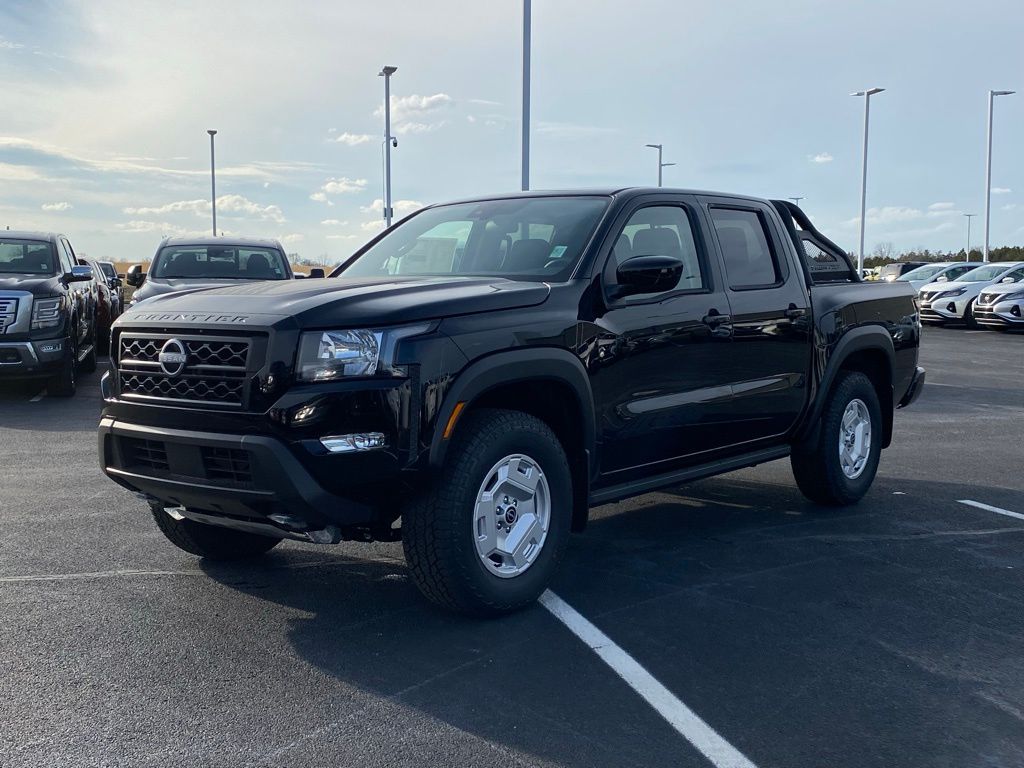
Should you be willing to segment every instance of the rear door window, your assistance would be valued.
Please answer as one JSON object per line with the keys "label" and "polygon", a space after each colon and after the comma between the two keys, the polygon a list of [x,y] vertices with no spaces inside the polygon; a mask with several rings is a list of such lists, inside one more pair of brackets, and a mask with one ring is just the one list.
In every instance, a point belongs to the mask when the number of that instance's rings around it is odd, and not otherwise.
{"label": "rear door window", "polygon": [[759,211],[711,206],[710,213],[725,263],[728,283],[733,290],[772,287],[782,282],[782,274],[763,213]]}

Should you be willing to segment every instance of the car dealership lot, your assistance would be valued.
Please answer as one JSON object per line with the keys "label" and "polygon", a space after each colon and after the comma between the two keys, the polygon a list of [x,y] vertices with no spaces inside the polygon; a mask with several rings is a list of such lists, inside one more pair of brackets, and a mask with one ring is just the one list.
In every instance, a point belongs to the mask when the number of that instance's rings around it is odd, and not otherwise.
{"label": "car dealership lot", "polygon": [[[92,374],[72,401],[49,398],[30,385],[0,389],[0,443],[5,451],[0,546],[0,766],[73,765],[708,765],[712,763],[541,605],[505,619],[474,622],[430,608],[409,583],[399,544],[315,546],[287,542],[260,564],[207,565],[174,548],[157,532],[144,505],[101,475],[94,451],[100,398]],[[884,453],[876,485],[859,506],[837,511],[811,506],[795,489],[785,460],[594,510],[588,531],[574,537],[553,589],[670,692],[755,766],[1016,766],[1024,758],[1024,519],[961,503],[967,500],[1023,515],[1024,337],[929,327],[921,349],[929,383],[914,408],[898,412],[894,446]]]}

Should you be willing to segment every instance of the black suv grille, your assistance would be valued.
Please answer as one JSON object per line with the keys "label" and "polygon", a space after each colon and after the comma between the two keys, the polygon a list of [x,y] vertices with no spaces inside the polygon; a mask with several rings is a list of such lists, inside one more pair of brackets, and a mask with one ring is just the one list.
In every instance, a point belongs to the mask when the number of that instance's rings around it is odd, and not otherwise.
{"label": "black suv grille", "polygon": [[227,480],[240,484],[251,484],[252,478],[249,452],[245,450],[204,446],[201,449],[202,460],[207,479]]}
{"label": "black suv grille", "polygon": [[[234,407],[243,407],[249,366],[250,340],[234,338],[173,336],[168,334],[124,333],[119,340],[118,372],[121,395],[126,398],[172,400],[184,404],[215,404]],[[176,353],[184,352],[185,362],[160,363],[161,351]]]}
{"label": "black suv grille", "polygon": [[169,470],[169,464],[165,446],[163,442],[144,439],[124,438],[122,442],[122,446],[125,456],[125,465],[131,467],[141,467],[163,471]]}

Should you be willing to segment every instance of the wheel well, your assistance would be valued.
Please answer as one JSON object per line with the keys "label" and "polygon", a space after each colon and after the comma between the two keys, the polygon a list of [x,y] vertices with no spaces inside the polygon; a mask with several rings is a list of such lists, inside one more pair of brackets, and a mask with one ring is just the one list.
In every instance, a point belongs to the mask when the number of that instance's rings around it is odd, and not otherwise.
{"label": "wheel well", "polygon": [[580,425],[584,417],[582,406],[578,398],[570,386],[557,380],[531,380],[506,383],[485,391],[471,401],[466,411],[481,408],[495,408],[525,412],[538,418],[550,427],[562,445],[568,459],[572,476],[574,502],[573,506],[572,531],[581,531],[585,527],[588,515],[589,481],[589,458]]}
{"label": "wheel well", "polygon": [[893,418],[894,404],[892,367],[886,354],[881,349],[864,349],[854,352],[841,363],[840,370],[857,371],[867,376],[872,383],[879,399],[884,427],[882,448],[890,446],[893,430]]}

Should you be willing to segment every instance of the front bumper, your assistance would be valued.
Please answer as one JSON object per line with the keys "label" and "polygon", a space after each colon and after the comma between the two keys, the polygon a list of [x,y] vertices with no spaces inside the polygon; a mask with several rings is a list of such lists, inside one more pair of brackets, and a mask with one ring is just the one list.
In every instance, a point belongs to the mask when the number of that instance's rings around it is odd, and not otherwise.
{"label": "front bumper", "polygon": [[926,370],[919,366],[916,368],[910,383],[905,393],[897,405],[897,408],[903,408],[912,405],[919,397],[924,387],[926,376]]}
{"label": "front bumper", "polygon": [[983,326],[995,328],[1024,327],[1024,300],[1019,300],[998,301],[991,305],[981,306],[975,305],[974,315],[977,322]]}
{"label": "front bumper", "polygon": [[934,299],[930,303],[922,305],[920,312],[921,322],[931,323],[962,322],[966,308],[973,296],[958,297],[942,299]]}
{"label": "front bumper", "polygon": [[103,471],[117,483],[169,507],[181,507],[214,516],[259,521],[289,530],[321,530],[328,526],[351,527],[370,524],[375,521],[375,512],[368,504],[330,492],[324,488],[282,441],[269,436],[214,433],[128,424],[105,416],[99,424],[99,454]]}
{"label": "front bumper", "polygon": [[9,379],[46,377],[59,373],[63,361],[66,339],[59,338],[46,340],[0,341],[0,378]]}

